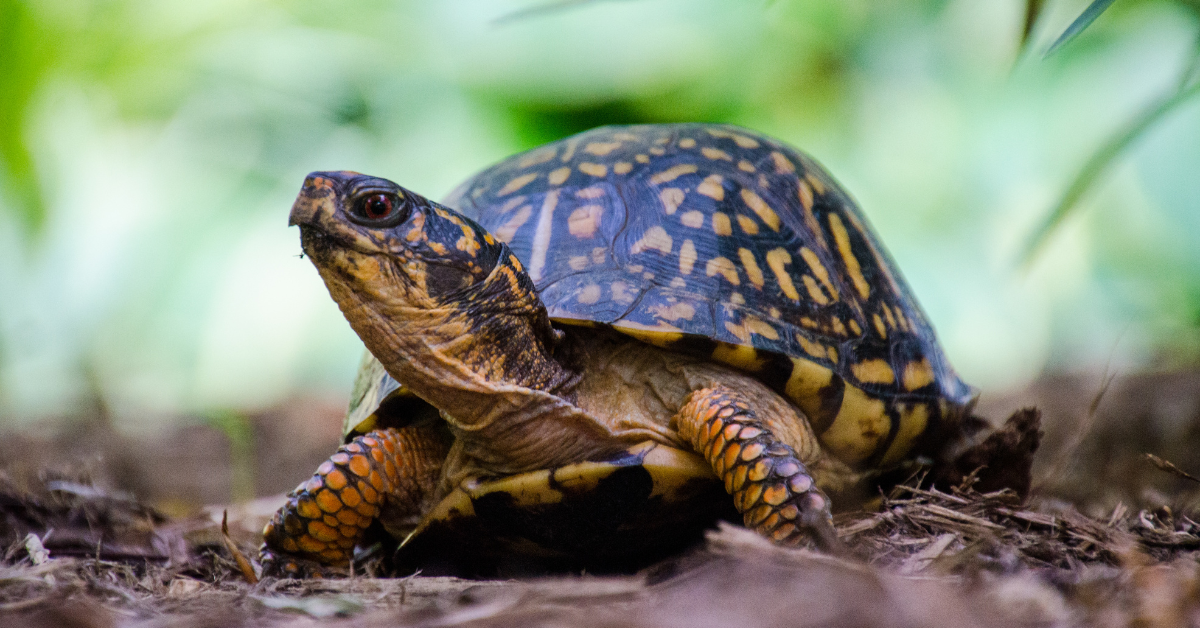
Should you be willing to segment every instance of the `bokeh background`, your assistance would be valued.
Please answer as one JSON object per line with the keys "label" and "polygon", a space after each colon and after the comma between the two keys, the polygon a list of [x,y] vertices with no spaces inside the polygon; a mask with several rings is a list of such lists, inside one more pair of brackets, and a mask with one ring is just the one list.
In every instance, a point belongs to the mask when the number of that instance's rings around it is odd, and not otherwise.
{"label": "bokeh background", "polygon": [[[286,224],[289,207],[307,171],[349,169],[385,176],[436,199],[473,172],[512,153],[603,123],[729,121],[781,138],[816,157],[857,197],[918,295],[960,373],[989,397],[1062,372],[1135,372],[1188,368],[1200,357],[1200,97],[1182,99],[1149,121],[1145,113],[1172,96],[1195,70],[1200,8],[1195,2],[1120,0],[1073,41],[1046,57],[1047,46],[1086,8],[1088,1],[662,0],[364,0],[0,0],[0,430],[101,413],[117,432],[143,434],[191,420],[237,432],[238,418],[301,398],[344,404],[361,349]],[[1086,164],[1139,120],[1147,122],[1104,166],[1026,264],[1021,254]],[[1025,38],[1026,14],[1032,4],[1039,14]]]}

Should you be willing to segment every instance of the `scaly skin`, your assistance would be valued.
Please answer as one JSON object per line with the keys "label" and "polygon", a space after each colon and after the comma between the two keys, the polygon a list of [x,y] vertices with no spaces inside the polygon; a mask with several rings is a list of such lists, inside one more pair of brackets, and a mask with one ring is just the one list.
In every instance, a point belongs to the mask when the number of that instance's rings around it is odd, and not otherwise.
{"label": "scaly skin", "polygon": [[372,522],[385,512],[388,518],[419,517],[432,494],[448,449],[446,443],[428,425],[399,429],[391,428],[374,430],[344,445],[307,480],[290,493],[288,501],[265,527],[261,559],[266,573],[296,576],[328,573],[324,566],[342,567],[349,562],[354,548]]}
{"label": "scaly skin", "polygon": [[823,549],[834,550],[839,546],[831,521],[829,500],[815,485],[811,476],[792,448],[778,439],[737,392],[727,387],[719,385],[693,392],[674,419],[680,433],[709,463],[724,483],[747,527],[781,544],[796,545],[809,536]]}

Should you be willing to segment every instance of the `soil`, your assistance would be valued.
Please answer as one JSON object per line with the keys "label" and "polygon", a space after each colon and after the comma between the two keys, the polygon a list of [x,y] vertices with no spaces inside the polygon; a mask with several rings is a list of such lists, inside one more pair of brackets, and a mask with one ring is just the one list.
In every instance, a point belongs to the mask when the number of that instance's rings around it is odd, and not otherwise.
{"label": "soil", "polygon": [[875,511],[838,514],[835,520],[845,550],[837,555],[777,547],[738,526],[721,524],[699,547],[629,575],[603,576],[576,573],[507,580],[468,580],[429,576],[381,577],[379,561],[363,561],[349,578],[298,581],[267,578],[253,583],[260,527],[282,502],[282,493],[307,476],[337,445],[341,405],[308,398],[256,415],[185,421],[184,427],[152,434],[118,434],[101,413],[38,429],[0,435],[0,626],[584,626],[1200,626],[1200,480],[1200,372],[1174,372],[1109,379],[1094,375],[1049,377],[1024,391],[981,401],[979,415],[1013,417],[996,434],[959,457],[959,464],[911,479],[884,495]]}

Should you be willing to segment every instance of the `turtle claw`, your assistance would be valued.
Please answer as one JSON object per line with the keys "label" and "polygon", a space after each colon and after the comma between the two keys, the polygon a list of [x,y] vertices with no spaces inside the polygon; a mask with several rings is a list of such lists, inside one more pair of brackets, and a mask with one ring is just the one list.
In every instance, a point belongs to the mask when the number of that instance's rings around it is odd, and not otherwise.
{"label": "turtle claw", "polygon": [[330,578],[344,578],[350,576],[348,568],[327,565],[314,560],[272,551],[264,544],[260,550],[259,560],[262,567],[262,576],[286,579]]}

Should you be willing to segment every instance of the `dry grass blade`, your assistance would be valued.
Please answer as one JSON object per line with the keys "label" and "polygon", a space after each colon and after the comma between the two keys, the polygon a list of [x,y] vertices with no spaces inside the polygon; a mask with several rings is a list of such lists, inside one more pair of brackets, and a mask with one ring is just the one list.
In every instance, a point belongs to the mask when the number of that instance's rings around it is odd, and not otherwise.
{"label": "dry grass blade", "polygon": [[222,533],[222,538],[226,548],[229,551],[237,565],[242,576],[249,584],[253,585],[258,583],[258,578],[249,560],[236,544],[230,536],[228,525],[228,514],[225,510],[223,513],[221,529]]}
{"label": "dry grass blade", "polygon": [[1172,463],[1160,457],[1150,453],[1145,453],[1144,458],[1156,467],[1164,471],[1168,472],[1196,483],[1200,483],[1199,479],[1187,473]]}
{"label": "dry grass blade", "polygon": [[1041,223],[1032,233],[1018,258],[1019,265],[1027,270],[1050,236],[1071,212],[1096,180],[1103,174],[1117,157],[1155,123],[1200,92],[1200,82],[1188,88],[1176,91],[1167,98],[1158,100],[1145,107],[1124,129],[1110,138],[1086,162],[1058,202]]}

